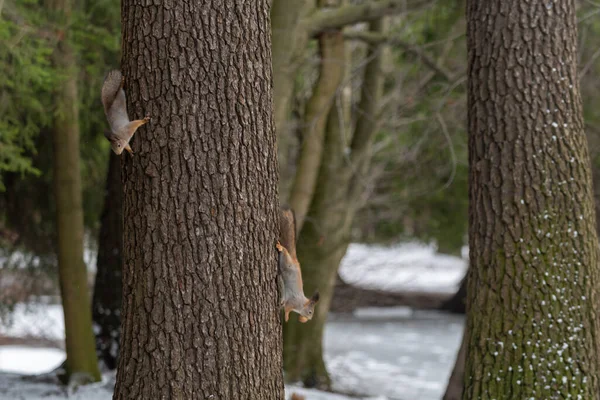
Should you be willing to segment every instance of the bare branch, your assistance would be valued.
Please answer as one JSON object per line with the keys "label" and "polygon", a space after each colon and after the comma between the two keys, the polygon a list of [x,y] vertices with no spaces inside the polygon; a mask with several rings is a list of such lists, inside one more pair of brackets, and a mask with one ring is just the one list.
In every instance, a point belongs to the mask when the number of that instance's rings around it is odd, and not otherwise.
{"label": "bare branch", "polygon": [[357,5],[352,4],[332,9],[324,9],[317,12],[310,16],[305,22],[308,35],[312,37],[326,30],[335,29],[341,29],[342,27],[362,22],[366,22],[374,20],[384,16],[394,15],[419,8],[426,4],[431,4],[432,0],[418,0],[407,4],[407,0],[379,0],[377,1],[370,1]]}
{"label": "bare branch", "polygon": [[425,65],[431,69],[438,76],[451,83],[455,78],[453,74],[440,65],[429,55],[422,49],[398,38],[394,36],[385,35],[369,32],[351,31],[353,32],[345,32],[343,37],[349,40],[359,40],[372,45],[386,44],[399,47],[421,59]]}

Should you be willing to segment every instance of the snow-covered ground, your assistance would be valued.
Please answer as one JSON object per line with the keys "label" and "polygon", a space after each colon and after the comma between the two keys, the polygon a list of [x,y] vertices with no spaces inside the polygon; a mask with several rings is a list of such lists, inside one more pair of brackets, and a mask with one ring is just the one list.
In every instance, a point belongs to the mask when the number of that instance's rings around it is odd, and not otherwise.
{"label": "snow-covered ground", "polygon": [[61,305],[33,303],[31,304],[16,304],[13,312],[8,316],[7,321],[0,320],[0,336],[13,337],[30,337],[41,338],[51,340],[64,340],[64,317]]}
{"label": "snow-covered ground", "polygon": [[[415,311],[401,307],[381,309],[373,308],[356,310],[354,315],[331,315],[326,326],[324,346],[325,358],[335,391],[365,395],[364,399],[391,400],[437,400],[441,398],[461,339],[463,318],[435,312]],[[464,258],[436,254],[434,247],[420,244],[405,244],[388,248],[353,244],[342,262],[340,274],[346,282],[362,287],[398,291],[454,292],[468,267]],[[66,398],[67,391],[56,383],[25,382],[17,373],[38,374],[53,369],[64,360],[64,353],[61,349],[12,346],[0,346],[0,400],[56,400]],[[13,337],[34,337],[60,341],[65,335],[61,305],[37,303],[29,306],[17,305],[10,326],[0,320],[0,336]],[[101,383],[84,387],[69,395],[70,399],[111,400],[115,374],[108,374]],[[290,386],[285,389],[289,396],[294,391],[310,400],[345,400],[349,397]]]}
{"label": "snow-covered ground", "polygon": [[385,290],[395,292],[421,292],[454,293],[457,289],[467,270],[466,256],[458,257],[436,253],[435,246],[416,243],[404,243],[389,247],[354,244],[350,245],[347,253],[340,266],[340,275],[345,282],[363,288]]}
{"label": "snow-covered ground", "polygon": [[[332,378],[334,390],[344,393],[353,393],[385,399],[407,400],[411,399],[428,400],[439,399],[443,393],[461,338],[463,318],[435,312],[412,311],[405,308],[380,310],[374,309],[357,310],[354,315],[332,315],[326,326],[325,337],[325,359]],[[34,400],[64,398],[63,390],[55,385],[29,384],[3,372],[40,373],[51,370],[61,363],[65,353],[59,349],[22,347],[18,346],[0,346],[0,400],[9,400],[22,398]],[[60,313],[60,305],[42,306],[31,314],[23,313],[12,332],[29,334],[45,308],[48,316]],[[86,389],[74,399],[110,400],[111,383],[107,382]],[[289,391],[305,394],[307,400],[342,400],[346,397],[335,397],[330,394],[290,387]],[[62,331],[62,318],[53,318],[57,325],[47,330],[47,338],[55,338],[55,334]],[[93,397],[89,390],[95,390]]]}

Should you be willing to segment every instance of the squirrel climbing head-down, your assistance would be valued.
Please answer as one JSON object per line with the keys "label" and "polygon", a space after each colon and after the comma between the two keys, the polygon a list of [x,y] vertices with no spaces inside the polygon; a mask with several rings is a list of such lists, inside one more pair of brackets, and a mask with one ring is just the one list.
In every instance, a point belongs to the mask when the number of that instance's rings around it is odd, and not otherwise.
{"label": "squirrel climbing head-down", "polygon": [[125,149],[131,154],[134,154],[129,144],[129,142],[138,128],[150,121],[150,115],[140,120],[130,121],[127,113],[125,92],[123,88],[124,84],[124,78],[122,74],[119,70],[112,70],[107,75],[104,81],[101,92],[101,98],[106,116],[111,129],[104,132],[106,137],[111,143],[111,149],[119,156]]}
{"label": "squirrel climbing head-down", "polygon": [[283,284],[281,289],[282,295],[281,304],[285,312],[285,321],[289,321],[289,314],[292,310],[300,315],[298,319],[302,324],[313,318],[315,306],[319,300],[319,294],[317,290],[311,298],[307,298],[304,294],[302,276],[300,264],[296,256],[296,230],[295,215],[291,209],[285,208],[281,210],[280,221],[280,239],[276,246],[279,253],[279,275]]}

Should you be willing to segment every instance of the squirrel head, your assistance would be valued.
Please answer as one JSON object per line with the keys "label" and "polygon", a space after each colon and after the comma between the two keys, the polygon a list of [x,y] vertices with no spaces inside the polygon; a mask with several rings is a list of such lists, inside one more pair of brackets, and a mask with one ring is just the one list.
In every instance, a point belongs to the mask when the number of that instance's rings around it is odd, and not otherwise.
{"label": "squirrel head", "polygon": [[133,154],[133,152],[128,142],[129,141],[123,140],[125,139],[114,138],[111,142],[111,148],[115,154],[119,155],[122,154],[123,150],[127,150],[130,154]]}
{"label": "squirrel head", "polygon": [[312,319],[314,314],[314,310],[315,306],[319,300],[320,295],[317,290],[311,298],[307,300],[302,309],[300,310],[299,322],[304,323]]}

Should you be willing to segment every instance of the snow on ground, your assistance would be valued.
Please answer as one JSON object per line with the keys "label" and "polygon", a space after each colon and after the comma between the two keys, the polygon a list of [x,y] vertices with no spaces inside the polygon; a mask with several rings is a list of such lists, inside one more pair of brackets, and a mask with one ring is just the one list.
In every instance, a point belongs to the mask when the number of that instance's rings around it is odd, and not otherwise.
{"label": "snow on ground", "polygon": [[[413,243],[404,243],[389,247],[355,244],[350,245],[340,267],[340,275],[346,283],[369,289],[378,289],[396,292],[405,292],[409,291],[418,292],[455,293],[468,268],[465,254],[461,257],[440,254],[436,252],[435,246],[415,242]],[[462,253],[467,253],[465,248]]]}
{"label": "snow on ground", "polygon": [[17,346],[0,346],[0,371],[5,372],[28,374],[37,374],[44,373],[57,367],[65,360],[65,353],[63,350],[54,348],[44,348]]}
{"label": "snow on ground", "polygon": [[52,340],[64,340],[64,317],[61,305],[45,304],[36,303],[28,304],[20,304],[15,305],[14,312],[10,314],[8,322],[0,320],[0,336],[13,337],[31,337],[42,338]]}
{"label": "snow on ground", "polygon": [[[331,374],[334,390],[344,393],[354,393],[389,400],[438,400],[442,395],[461,339],[463,318],[436,312],[409,311],[405,308],[391,309],[359,309],[352,315],[332,315],[326,326],[324,347],[326,364]],[[27,384],[16,377],[4,374],[4,372],[38,373],[55,368],[64,358],[63,350],[26,348],[14,346],[0,347],[0,400],[27,399],[64,399],[64,389],[56,385]],[[74,399],[109,400],[112,386],[105,382],[92,387],[81,389],[83,394],[76,394]],[[291,386],[288,391],[306,395],[306,400],[343,400],[347,398]]]}
{"label": "snow on ground", "polygon": [[354,316],[332,316],[326,325],[325,336],[325,359],[335,390],[385,396],[389,399],[439,400],[443,394],[461,341],[464,317],[432,312],[415,311],[404,317],[386,317],[390,314],[384,308],[378,317],[372,310],[368,315],[357,310]]}
{"label": "snow on ground", "polygon": [[[55,381],[48,382],[40,381],[33,381],[23,377],[22,375],[0,373],[0,400],[63,400],[67,398],[71,400],[112,400],[113,391],[115,380],[114,372],[103,375],[101,382],[96,383],[78,388],[74,390],[62,386]],[[387,400],[385,396],[368,397],[350,397],[342,395],[315,390],[302,388],[294,385],[287,385],[285,388],[285,395],[287,400],[294,393],[304,396],[306,400]]]}
{"label": "snow on ground", "polygon": [[[326,326],[324,343],[325,359],[335,390],[342,393],[353,393],[369,396],[364,398],[382,400],[438,400],[443,394],[462,335],[463,318],[436,312],[415,311],[404,307],[382,309],[368,308],[356,310],[354,315],[331,315]],[[390,247],[351,245],[341,267],[340,274],[346,282],[363,287],[397,291],[454,292],[466,272],[467,264],[464,258],[436,254],[434,247],[411,243]],[[67,393],[63,387],[54,383],[26,382],[20,376],[7,372],[36,373],[52,370],[64,359],[64,352],[59,349],[0,346],[0,400],[64,400]],[[0,336],[25,337],[41,337],[54,340],[62,340],[64,336],[63,315],[61,305],[39,304],[16,306],[12,325],[7,325],[0,321]],[[100,383],[84,387],[69,395],[70,399],[111,400],[114,375],[109,375]],[[349,397],[290,386],[286,389],[289,397],[293,391],[306,396],[306,400],[345,400]]]}

